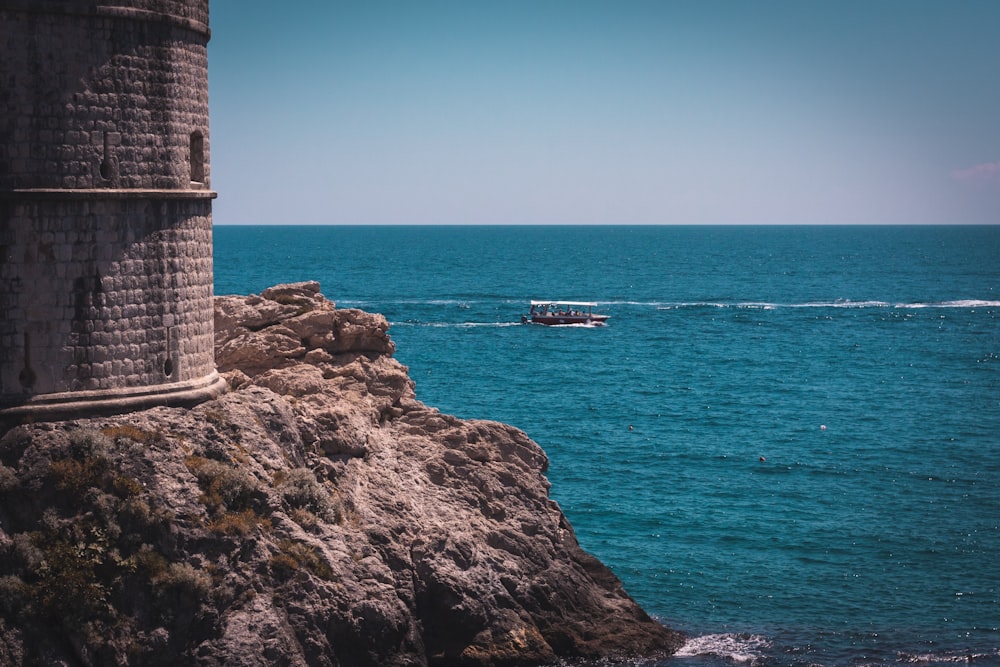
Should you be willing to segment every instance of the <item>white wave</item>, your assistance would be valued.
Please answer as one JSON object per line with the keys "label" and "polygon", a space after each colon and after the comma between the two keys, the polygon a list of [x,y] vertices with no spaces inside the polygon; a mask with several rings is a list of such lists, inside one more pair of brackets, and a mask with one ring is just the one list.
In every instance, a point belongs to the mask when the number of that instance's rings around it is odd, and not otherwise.
{"label": "white wave", "polygon": [[719,302],[690,302],[664,303],[657,306],[657,310],[673,310],[687,308],[716,308],[721,309],[730,308],[743,309],[774,310],[782,308],[851,308],[890,307],[889,302],[875,301],[861,301],[838,300],[828,301],[793,303],[757,302],[752,301],[727,303]]}
{"label": "white wave", "polygon": [[771,310],[786,308],[830,308],[853,309],[876,308],[913,309],[936,308],[1000,308],[1000,301],[982,300],[973,300],[969,299],[934,302],[904,302],[894,303],[878,300],[842,300],[789,303],[757,302],[750,301],[725,303],[719,302],[686,302],[651,304],[656,306],[658,310],[674,310],[688,308],[725,308]]}
{"label": "white wave", "polygon": [[725,659],[736,663],[753,665],[764,656],[764,651],[772,646],[771,642],[765,637],[759,635],[741,634],[710,634],[690,638],[676,653],[675,657],[686,657],[709,656]]}
{"label": "white wave", "polygon": [[735,307],[740,309],[763,310],[773,310],[779,308],[779,304],[768,303],[764,302],[744,302],[735,304]]}
{"label": "white wave", "polygon": [[980,300],[959,300],[936,302],[928,302],[906,303],[896,304],[896,308],[910,309],[933,308],[991,308],[1000,307],[1000,301]]}
{"label": "white wave", "polygon": [[857,301],[846,299],[839,299],[832,301],[822,301],[784,304],[774,303],[763,303],[751,302],[736,304],[736,307],[750,307],[771,309],[782,308],[835,308],[852,309],[875,308],[887,308],[892,305],[888,302],[876,300],[867,300]]}
{"label": "white wave", "polygon": [[673,310],[687,308],[719,308],[734,307],[737,305],[718,302],[679,302],[677,303],[671,303],[649,304],[650,305],[657,305],[657,310]]}
{"label": "white wave", "polygon": [[460,309],[467,309],[472,304],[482,303],[478,300],[434,298],[430,299],[421,298],[383,299],[374,300],[370,299],[359,299],[344,298],[335,300],[336,303],[345,305],[342,307],[356,307],[360,308],[383,307],[387,305],[400,306],[439,306],[454,307]]}
{"label": "white wave", "polygon": [[849,300],[838,300],[828,303],[824,302],[820,302],[816,304],[804,304],[804,307],[822,307],[845,308],[886,308],[890,306],[888,302],[877,300],[869,300],[855,301]]}
{"label": "white wave", "polygon": [[395,321],[390,323],[390,327],[417,327],[440,328],[473,328],[482,327],[497,328],[517,326],[522,326],[522,322],[433,322],[411,321]]}
{"label": "white wave", "polygon": [[520,321],[513,322],[472,322],[458,323],[451,326],[470,328],[477,327],[490,327],[497,328],[521,326],[524,325]]}
{"label": "white wave", "polygon": [[917,654],[899,653],[898,656],[900,662],[910,664],[967,663],[974,663],[978,661],[993,658],[1000,656],[1000,648],[986,653],[969,651],[965,652],[949,652]]}

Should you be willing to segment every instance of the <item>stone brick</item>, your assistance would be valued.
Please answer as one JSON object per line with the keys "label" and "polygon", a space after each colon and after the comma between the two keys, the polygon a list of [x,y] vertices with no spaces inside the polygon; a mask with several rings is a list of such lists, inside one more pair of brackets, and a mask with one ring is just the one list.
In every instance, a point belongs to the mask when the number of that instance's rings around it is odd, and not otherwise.
{"label": "stone brick", "polygon": [[[212,355],[212,262],[207,84],[208,0],[64,0],[58,3],[33,0],[5,0],[0,7],[1,81],[0,110],[0,156],[9,168],[0,171],[0,324],[0,420],[13,415],[54,415],[58,409],[46,403],[46,395],[100,389],[99,409],[112,409],[124,399],[150,395],[149,404],[174,401],[173,388],[150,392],[149,388],[187,383],[189,402],[209,397],[221,390]],[[203,148],[203,189],[191,190],[193,135]],[[164,373],[167,359],[174,361],[170,376]]]}

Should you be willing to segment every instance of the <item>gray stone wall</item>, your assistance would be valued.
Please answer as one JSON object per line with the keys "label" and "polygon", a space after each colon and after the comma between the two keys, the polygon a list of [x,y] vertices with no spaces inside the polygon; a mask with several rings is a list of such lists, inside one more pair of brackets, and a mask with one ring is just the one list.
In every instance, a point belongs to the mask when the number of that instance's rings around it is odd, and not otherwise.
{"label": "gray stone wall", "polygon": [[211,247],[210,200],[126,198],[116,200],[44,197],[32,202],[0,202],[3,217],[11,222],[0,236],[7,260],[0,267],[0,279],[6,287],[0,309],[0,394],[12,398],[25,393],[44,394],[69,391],[110,390],[195,380],[214,371],[212,316],[212,259],[203,250]]}
{"label": "gray stone wall", "polygon": [[154,14],[130,5],[164,5],[175,9],[187,3],[204,8],[207,20],[207,2],[135,2],[116,10],[104,3],[92,8],[92,13],[26,11],[6,8],[20,3],[0,2],[0,140],[0,189],[39,188],[124,188],[189,189],[192,181],[192,136],[201,136],[203,170],[198,180],[206,188],[209,182],[207,58],[208,25],[170,14]]}
{"label": "gray stone wall", "polygon": [[216,394],[224,387],[215,371],[213,356],[212,247],[207,68],[208,0],[0,0],[0,251],[0,416],[62,416],[84,411],[117,411],[161,403],[195,402]]}

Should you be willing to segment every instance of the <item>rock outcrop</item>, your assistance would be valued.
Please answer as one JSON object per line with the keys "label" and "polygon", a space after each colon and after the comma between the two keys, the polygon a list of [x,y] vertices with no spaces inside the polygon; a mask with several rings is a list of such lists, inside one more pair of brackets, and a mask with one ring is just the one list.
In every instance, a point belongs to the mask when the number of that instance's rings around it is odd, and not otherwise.
{"label": "rock outcrop", "polygon": [[338,309],[321,295],[316,282],[274,287],[257,296],[216,298],[216,358],[232,390],[191,410],[164,407],[122,416],[15,426],[0,438],[0,664],[7,665],[539,665],[574,658],[657,659],[676,651],[682,638],[649,618],[628,596],[612,573],[580,548],[558,505],[548,497],[545,453],[519,429],[496,422],[456,419],[418,402],[406,368],[396,361],[385,318],[353,309]]}

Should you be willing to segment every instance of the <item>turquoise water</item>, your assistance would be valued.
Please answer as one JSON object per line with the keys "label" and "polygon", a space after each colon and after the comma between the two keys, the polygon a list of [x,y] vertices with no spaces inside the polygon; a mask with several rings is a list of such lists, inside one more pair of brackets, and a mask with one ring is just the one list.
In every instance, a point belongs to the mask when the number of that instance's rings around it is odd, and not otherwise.
{"label": "turquoise water", "polygon": [[[1000,227],[215,227],[216,294],[251,293],[280,282],[314,279],[337,305],[382,312],[423,402],[462,417],[495,419],[519,426],[544,447],[551,460],[552,494],[566,512],[583,546],[612,568],[647,611],[693,638],[670,665],[882,665],[968,662],[1000,666]],[[594,300],[613,317],[605,328],[519,325],[531,298]]]}

